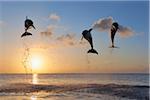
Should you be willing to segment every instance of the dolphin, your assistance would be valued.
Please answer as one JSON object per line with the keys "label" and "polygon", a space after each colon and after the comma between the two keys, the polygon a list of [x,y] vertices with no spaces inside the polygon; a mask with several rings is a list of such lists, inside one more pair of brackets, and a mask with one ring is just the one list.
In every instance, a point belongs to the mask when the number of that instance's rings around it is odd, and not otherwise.
{"label": "dolphin", "polygon": [[111,48],[116,48],[114,45],[114,38],[117,31],[119,27],[118,23],[116,22],[114,22],[111,26],[111,41],[112,43]]}
{"label": "dolphin", "polygon": [[26,32],[30,27],[33,27],[35,30],[34,24],[33,26],[33,21],[29,19],[26,17],[25,24],[24,24]]}
{"label": "dolphin", "polygon": [[32,33],[26,32],[22,34],[21,37],[21,38],[25,36],[29,36],[33,34],[30,34]]}
{"label": "dolphin", "polygon": [[94,53],[98,55],[98,52],[97,51],[93,49],[93,42],[91,32],[93,29],[92,28],[88,30],[84,30],[82,33],[82,37],[81,40],[84,38],[90,43],[91,47],[91,49],[86,52],[89,53]]}
{"label": "dolphin", "polygon": [[30,33],[26,31],[31,27],[33,27],[35,30],[34,24],[33,26],[33,21],[27,18],[27,15],[26,18],[24,25],[25,27],[25,33],[24,33],[20,36],[22,37],[30,35],[33,35]]}

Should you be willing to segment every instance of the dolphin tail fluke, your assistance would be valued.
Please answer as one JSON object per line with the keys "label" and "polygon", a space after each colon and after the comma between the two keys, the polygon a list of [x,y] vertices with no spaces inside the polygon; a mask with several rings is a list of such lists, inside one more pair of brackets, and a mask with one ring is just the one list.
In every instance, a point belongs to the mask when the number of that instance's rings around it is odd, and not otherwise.
{"label": "dolphin tail fluke", "polygon": [[98,55],[98,53],[95,49],[91,49],[86,52],[88,53],[94,53]]}
{"label": "dolphin tail fluke", "polygon": [[29,36],[33,34],[30,34],[32,33],[26,32],[22,34],[21,37],[21,38],[25,36]]}

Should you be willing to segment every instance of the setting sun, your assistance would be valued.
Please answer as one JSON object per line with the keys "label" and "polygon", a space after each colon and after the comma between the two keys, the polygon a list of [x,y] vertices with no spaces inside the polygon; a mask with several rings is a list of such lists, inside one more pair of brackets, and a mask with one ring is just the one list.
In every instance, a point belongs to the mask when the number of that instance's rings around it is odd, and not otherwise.
{"label": "setting sun", "polygon": [[32,69],[35,70],[39,69],[42,65],[43,61],[42,57],[38,56],[33,56],[31,59]]}

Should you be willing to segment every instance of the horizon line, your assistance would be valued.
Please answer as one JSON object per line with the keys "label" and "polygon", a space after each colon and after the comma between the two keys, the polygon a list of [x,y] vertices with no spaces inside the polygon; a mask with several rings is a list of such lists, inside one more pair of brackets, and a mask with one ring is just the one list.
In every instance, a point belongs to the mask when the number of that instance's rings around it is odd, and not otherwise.
{"label": "horizon line", "polygon": [[150,74],[150,72],[123,72],[117,73],[119,72],[113,73],[107,73],[93,72],[65,72],[61,73],[0,73],[1,74],[28,74],[26,75],[33,74]]}

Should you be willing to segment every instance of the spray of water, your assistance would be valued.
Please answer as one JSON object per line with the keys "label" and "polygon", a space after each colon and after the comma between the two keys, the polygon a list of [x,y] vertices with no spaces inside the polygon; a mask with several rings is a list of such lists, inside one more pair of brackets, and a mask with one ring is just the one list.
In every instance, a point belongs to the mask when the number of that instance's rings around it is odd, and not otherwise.
{"label": "spray of water", "polygon": [[88,67],[90,67],[90,61],[87,53],[86,56],[86,62]]}
{"label": "spray of water", "polygon": [[23,41],[22,46],[23,44],[23,49],[24,49],[22,57],[22,64],[25,70],[26,75],[25,76],[27,81],[28,77],[27,79],[28,73],[32,73],[32,69],[31,58],[31,52],[29,44],[31,43],[27,42],[28,40],[24,38]]}
{"label": "spray of water", "polygon": [[110,48],[109,51],[110,55],[112,55],[114,50],[114,48]]}

